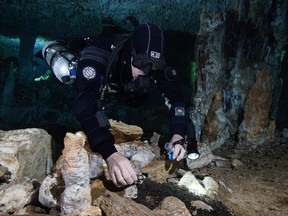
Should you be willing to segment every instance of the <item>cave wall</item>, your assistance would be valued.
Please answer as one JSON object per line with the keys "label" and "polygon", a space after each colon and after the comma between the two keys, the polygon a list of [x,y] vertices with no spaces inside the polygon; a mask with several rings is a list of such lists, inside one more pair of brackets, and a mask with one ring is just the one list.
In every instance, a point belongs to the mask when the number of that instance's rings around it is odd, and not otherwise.
{"label": "cave wall", "polygon": [[252,148],[274,138],[278,105],[282,87],[280,75],[281,67],[281,54],[285,47],[287,36],[287,1],[236,1],[227,9],[226,13],[209,13],[203,8],[200,21],[200,29],[197,35],[196,47],[197,79],[197,92],[193,98],[194,104],[191,110],[191,115],[196,127],[197,139],[215,149],[222,145],[230,137],[236,138],[239,148]]}

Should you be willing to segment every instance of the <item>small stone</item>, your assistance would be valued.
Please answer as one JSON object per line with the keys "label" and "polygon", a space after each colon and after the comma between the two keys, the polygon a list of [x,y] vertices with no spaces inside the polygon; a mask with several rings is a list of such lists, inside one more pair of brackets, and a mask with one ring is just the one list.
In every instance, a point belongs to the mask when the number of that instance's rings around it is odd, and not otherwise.
{"label": "small stone", "polygon": [[187,187],[190,192],[195,194],[197,195],[201,195],[205,194],[205,190],[198,180],[196,178],[191,172],[188,172],[180,179],[179,184],[180,186],[184,186]]}
{"label": "small stone", "polygon": [[197,201],[191,201],[191,205],[195,207],[197,209],[205,210],[209,212],[214,210],[211,206],[199,200],[195,200]]}
{"label": "small stone", "polygon": [[206,196],[207,196],[211,199],[217,199],[218,195],[219,187],[218,183],[211,177],[207,176],[207,178],[206,176],[202,182],[204,186],[205,190],[205,192]]}
{"label": "small stone", "polygon": [[232,168],[236,170],[240,168],[244,165],[241,161],[237,159],[233,159],[231,163]]}
{"label": "small stone", "polygon": [[[160,210],[163,212],[166,212],[164,215],[175,216],[191,216],[191,215],[185,205],[181,200],[177,198],[172,196],[167,196],[169,197],[164,198],[161,203],[160,206],[155,209],[155,211],[156,215],[160,215],[158,211]],[[164,214],[162,213],[162,215]]]}
{"label": "small stone", "polygon": [[130,198],[132,199],[136,199],[138,195],[138,190],[136,185],[132,185],[124,189],[124,197]]}

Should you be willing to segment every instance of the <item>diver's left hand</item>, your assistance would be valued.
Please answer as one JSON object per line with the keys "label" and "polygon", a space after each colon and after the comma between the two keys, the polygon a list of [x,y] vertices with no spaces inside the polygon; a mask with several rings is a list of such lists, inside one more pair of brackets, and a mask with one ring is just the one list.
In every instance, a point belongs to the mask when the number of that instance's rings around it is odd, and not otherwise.
{"label": "diver's left hand", "polygon": [[[186,151],[186,150],[183,145],[179,144],[177,144],[174,146],[173,159],[174,160],[179,161],[183,159],[184,159]],[[171,143],[173,143],[179,140],[183,139],[183,137],[177,134],[174,134],[171,139],[170,142]]]}

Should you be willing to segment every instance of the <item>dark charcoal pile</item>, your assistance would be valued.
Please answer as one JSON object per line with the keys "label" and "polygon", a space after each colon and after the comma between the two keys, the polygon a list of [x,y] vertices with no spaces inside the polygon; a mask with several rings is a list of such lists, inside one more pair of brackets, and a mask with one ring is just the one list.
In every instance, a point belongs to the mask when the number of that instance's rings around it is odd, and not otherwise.
{"label": "dark charcoal pile", "polygon": [[191,201],[196,200],[200,200],[211,206],[215,210],[213,211],[204,210],[198,209],[197,212],[197,216],[235,216],[235,214],[231,212],[228,208],[223,205],[223,203],[211,200],[205,197],[198,196],[191,193],[187,189],[183,187],[179,187],[179,186],[173,183],[162,183],[162,184],[154,182],[150,180],[144,180],[143,184],[137,185],[138,191],[138,197],[134,201],[141,204],[146,206],[152,210],[158,206],[165,197],[172,196],[176,197],[184,202],[191,215],[195,215],[195,207],[190,204]]}

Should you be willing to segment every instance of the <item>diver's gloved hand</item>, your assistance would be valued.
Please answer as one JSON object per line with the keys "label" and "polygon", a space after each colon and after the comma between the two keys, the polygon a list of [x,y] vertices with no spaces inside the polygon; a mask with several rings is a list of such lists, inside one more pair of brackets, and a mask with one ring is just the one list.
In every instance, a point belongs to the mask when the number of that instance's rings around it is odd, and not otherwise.
{"label": "diver's gloved hand", "polygon": [[[173,143],[176,144],[172,146],[174,146],[172,159],[178,161],[183,160],[185,156],[186,150],[183,144],[177,144],[177,141],[183,140],[183,137],[177,134],[174,134],[171,139],[170,142],[172,145]],[[167,153],[169,154],[168,155],[172,152],[171,151]]]}
{"label": "diver's gloved hand", "polygon": [[129,160],[118,152],[115,152],[106,159],[107,164],[110,176],[113,182],[117,187],[121,187],[132,184],[138,180],[136,173],[132,167]]}

